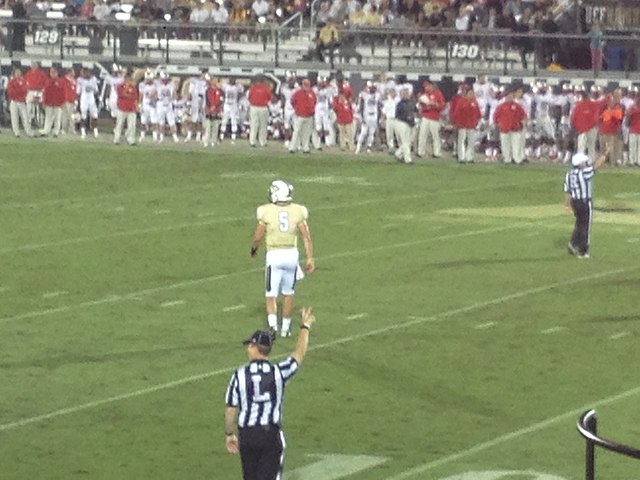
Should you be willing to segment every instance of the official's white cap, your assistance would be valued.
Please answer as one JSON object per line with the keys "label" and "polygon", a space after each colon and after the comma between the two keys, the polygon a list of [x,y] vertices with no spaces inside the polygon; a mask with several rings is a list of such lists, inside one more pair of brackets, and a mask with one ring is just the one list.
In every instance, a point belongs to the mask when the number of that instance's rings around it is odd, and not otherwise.
{"label": "official's white cap", "polygon": [[578,166],[584,163],[590,162],[589,161],[589,157],[585,154],[581,153],[577,153],[572,156],[572,165],[574,166]]}

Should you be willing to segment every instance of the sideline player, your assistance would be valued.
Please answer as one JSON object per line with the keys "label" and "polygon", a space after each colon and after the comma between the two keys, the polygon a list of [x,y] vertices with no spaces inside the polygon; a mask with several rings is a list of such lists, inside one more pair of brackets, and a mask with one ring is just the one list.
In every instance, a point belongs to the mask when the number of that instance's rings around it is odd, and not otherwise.
{"label": "sideline player", "polygon": [[79,104],[82,123],[81,126],[81,138],[86,139],[87,127],[93,130],[93,134],[97,138],[99,134],[96,124],[98,117],[98,110],[96,98],[99,92],[99,87],[97,79],[88,68],[83,68],[81,77],[77,81],[76,87],[79,98]]}
{"label": "sideline player", "polygon": [[297,246],[298,235],[302,236],[306,257],[306,273],[312,273],[315,269],[312,240],[307,222],[308,214],[307,207],[292,202],[293,186],[282,180],[276,180],[271,183],[269,190],[269,198],[271,202],[258,207],[257,212],[258,223],[255,230],[251,247],[251,257],[255,259],[260,245],[264,238],[266,247],[266,308],[268,325],[275,333],[278,329],[277,300],[279,294],[283,295],[281,337],[289,337],[294,305],[295,282],[303,276],[299,266],[299,252]]}

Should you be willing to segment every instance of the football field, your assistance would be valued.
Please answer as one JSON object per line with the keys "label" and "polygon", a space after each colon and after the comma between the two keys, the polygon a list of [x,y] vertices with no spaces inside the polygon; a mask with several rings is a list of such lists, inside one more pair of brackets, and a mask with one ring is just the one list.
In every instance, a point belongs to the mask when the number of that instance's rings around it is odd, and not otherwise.
{"label": "football field", "polygon": [[[266,150],[249,149],[244,142],[207,150],[185,145],[122,147],[95,141],[19,141],[0,137],[0,479],[229,480],[241,478],[239,458],[225,453],[223,426],[224,393],[232,371],[247,360],[241,341],[264,324],[263,247],[256,262],[249,255],[257,205],[266,202],[269,182],[281,177],[295,185],[294,200],[308,206],[318,269],[297,285],[297,306],[313,306],[317,319],[307,360],[287,389],[284,414],[286,480],[578,480],[584,478],[584,442],[574,427],[581,412],[595,406],[601,435],[640,448],[640,388],[638,342],[640,331],[640,170],[605,168],[596,177],[591,259],[576,259],[565,251],[574,220],[564,212],[562,186],[565,168],[557,165],[456,164],[449,159],[402,166],[385,154],[345,155],[333,151],[292,156],[273,146]],[[598,451],[598,480],[640,479],[640,462]],[[296,337],[276,340],[272,357],[279,360],[292,351]]]}

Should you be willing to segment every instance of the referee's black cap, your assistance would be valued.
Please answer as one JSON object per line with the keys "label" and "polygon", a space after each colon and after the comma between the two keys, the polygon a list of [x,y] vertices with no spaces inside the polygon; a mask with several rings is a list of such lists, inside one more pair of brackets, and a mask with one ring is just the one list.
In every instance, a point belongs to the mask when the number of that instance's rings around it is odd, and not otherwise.
{"label": "referee's black cap", "polygon": [[244,346],[250,344],[260,345],[268,347],[271,347],[273,343],[273,338],[270,332],[258,330],[253,333],[250,337],[242,342]]}

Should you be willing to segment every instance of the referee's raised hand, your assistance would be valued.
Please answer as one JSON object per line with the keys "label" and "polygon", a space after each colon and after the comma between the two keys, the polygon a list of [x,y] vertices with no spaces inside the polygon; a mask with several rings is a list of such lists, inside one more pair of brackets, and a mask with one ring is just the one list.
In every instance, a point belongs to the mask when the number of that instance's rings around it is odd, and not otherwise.
{"label": "referee's raised hand", "polygon": [[301,311],[301,317],[300,332],[298,336],[295,349],[291,356],[296,360],[298,364],[302,363],[307,353],[310,331],[316,319],[312,312],[312,307],[303,307]]}

